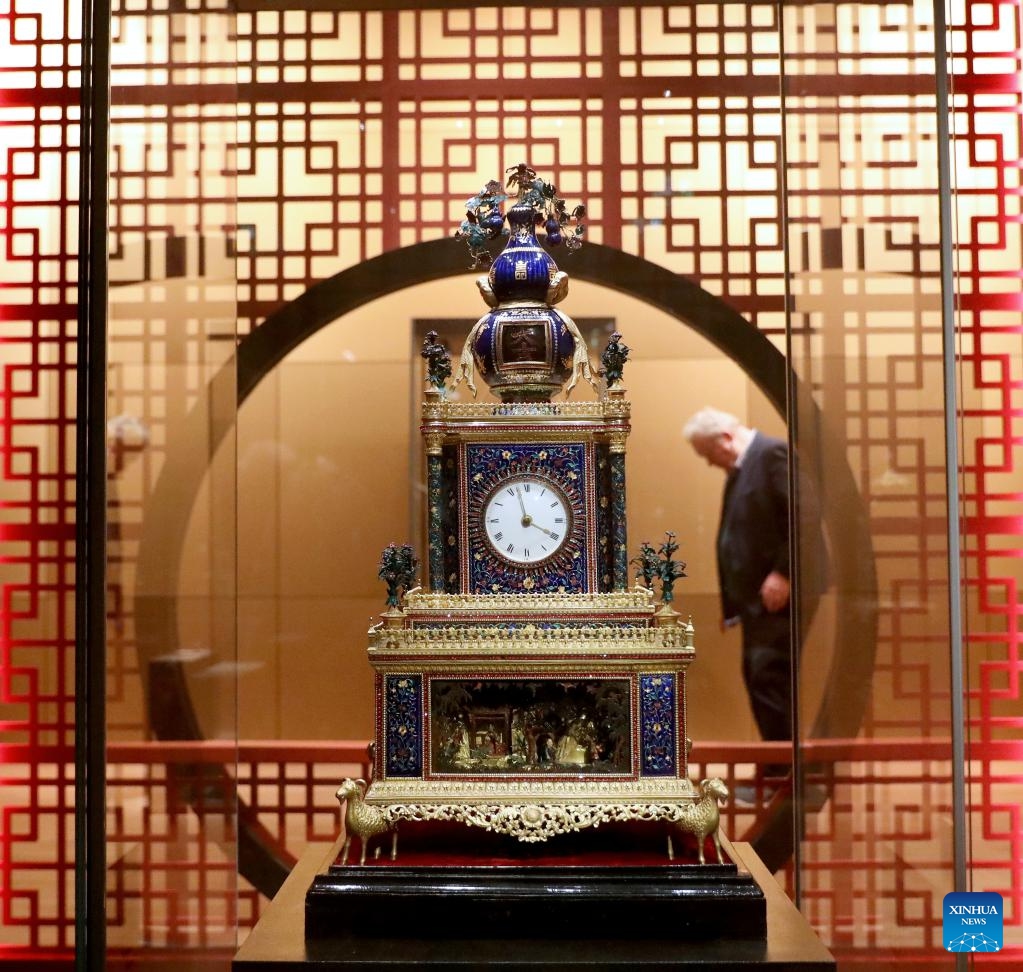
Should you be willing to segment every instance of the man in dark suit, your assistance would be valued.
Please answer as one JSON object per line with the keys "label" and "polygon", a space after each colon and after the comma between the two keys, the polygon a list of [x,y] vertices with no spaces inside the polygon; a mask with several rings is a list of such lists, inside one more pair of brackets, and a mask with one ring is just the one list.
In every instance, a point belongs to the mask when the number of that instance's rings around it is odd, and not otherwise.
{"label": "man in dark suit", "polygon": [[[743,648],[742,671],[753,714],[762,738],[768,741],[792,739],[791,657],[788,454],[787,443],[742,425],[736,417],[708,407],[693,415],[682,432],[698,455],[727,473],[717,543],[717,557],[724,627],[741,623]],[[768,767],[769,776],[788,770],[784,767]]]}

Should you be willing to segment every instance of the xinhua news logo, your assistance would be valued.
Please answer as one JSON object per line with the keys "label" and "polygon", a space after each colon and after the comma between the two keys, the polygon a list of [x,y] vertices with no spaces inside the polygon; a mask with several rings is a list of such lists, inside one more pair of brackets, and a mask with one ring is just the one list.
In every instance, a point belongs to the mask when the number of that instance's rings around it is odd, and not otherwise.
{"label": "xinhua news logo", "polygon": [[1003,900],[1000,894],[992,892],[952,892],[945,895],[943,902],[943,939],[946,949],[951,952],[998,952],[1003,943]]}

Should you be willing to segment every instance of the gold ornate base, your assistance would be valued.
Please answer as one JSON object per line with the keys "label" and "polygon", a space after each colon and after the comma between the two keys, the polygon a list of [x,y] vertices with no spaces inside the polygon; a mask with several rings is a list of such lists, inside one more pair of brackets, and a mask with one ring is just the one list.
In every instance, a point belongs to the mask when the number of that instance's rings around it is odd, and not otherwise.
{"label": "gold ornate base", "polygon": [[640,821],[663,821],[681,824],[695,812],[696,802],[666,804],[596,804],[574,803],[529,804],[395,804],[380,808],[392,822],[409,821],[434,821],[457,822],[532,843],[545,841],[549,838],[609,823]]}
{"label": "gold ornate base", "polygon": [[696,787],[686,778],[648,781],[460,781],[447,799],[438,796],[438,783],[383,781],[372,785],[366,793],[364,807],[390,830],[402,822],[456,822],[531,843],[612,823],[643,822],[664,822],[696,837],[700,844],[699,856],[703,861],[703,839],[710,835],[718,844],[719,802],[727,799],[728,792],[719,779],[704,780]]}

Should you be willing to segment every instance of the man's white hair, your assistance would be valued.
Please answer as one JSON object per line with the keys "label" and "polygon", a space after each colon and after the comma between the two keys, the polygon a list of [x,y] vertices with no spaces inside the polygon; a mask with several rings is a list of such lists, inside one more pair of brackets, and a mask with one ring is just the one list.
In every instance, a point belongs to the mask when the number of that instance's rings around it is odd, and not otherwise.
{"label": "man's white hair", "polygon": [[683,435],[687,442],[691,442],[695,439],[712,439],[726,432],[732,432],[741,425],[738,418],[731,414],[711,407],[704,407],[693,415],[687,422],[683,428]]}

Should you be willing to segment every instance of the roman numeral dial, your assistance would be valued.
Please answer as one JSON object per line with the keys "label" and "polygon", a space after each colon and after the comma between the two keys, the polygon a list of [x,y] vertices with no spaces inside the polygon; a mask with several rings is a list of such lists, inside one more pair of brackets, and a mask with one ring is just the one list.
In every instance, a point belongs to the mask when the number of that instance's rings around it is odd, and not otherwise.
{"label": "roman numeral dial", "polygon": [[483,503],[482,521],[485,535],[493,551],[502,559],[515,565],[528,565],[539,564],[556,554],[562,547],[570,532],[571,519],[570,504],[564,492],[551,481],[540,477],[524,474],[504,480],[492,490]]}

